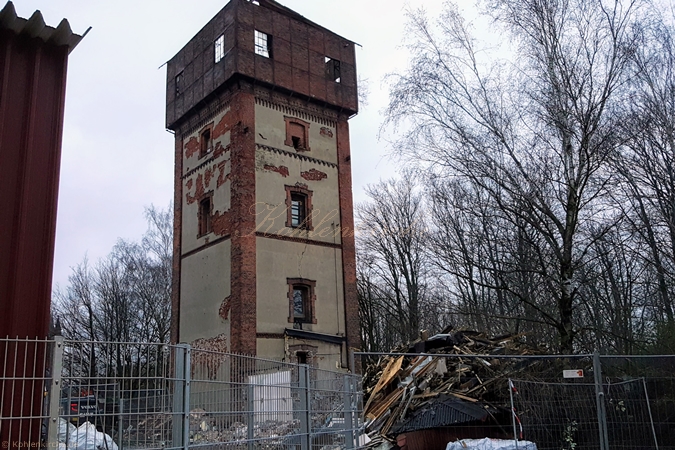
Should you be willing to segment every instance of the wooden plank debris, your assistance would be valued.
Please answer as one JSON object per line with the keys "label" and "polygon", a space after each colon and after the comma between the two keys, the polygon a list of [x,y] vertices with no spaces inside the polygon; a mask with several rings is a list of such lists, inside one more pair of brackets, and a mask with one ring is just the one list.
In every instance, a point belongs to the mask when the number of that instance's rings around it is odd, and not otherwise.
{"label": "wooden plank debris", "polygon": [[[490,337],[483,333],[465,330],[446,332],[393,349],[391,354],[368,366],[365,370],[363,384],[366,403],[364,411],[369,436],[379,441],[392,438],[387,433],[410,413],[435,402],[442,393],[470,403],[490,406],[503,403],[508,393],[506,386],[507,378],[525,374],[535,365],[542,364],[542,359],[500,359],[501,354],[517,356],[547,354],[547,350],[523,342],[523,333]],[[418,353],[421,348],[423,354],[415,356],[405,356],[398,353]],[[425,338],[429,335],[420,334]]]}

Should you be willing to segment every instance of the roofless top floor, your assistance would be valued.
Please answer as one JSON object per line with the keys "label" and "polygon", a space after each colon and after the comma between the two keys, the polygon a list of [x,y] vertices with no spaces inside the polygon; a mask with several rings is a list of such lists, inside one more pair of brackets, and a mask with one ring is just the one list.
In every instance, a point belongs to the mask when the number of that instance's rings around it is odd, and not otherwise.
{"label": "roofless top floor", "polygon": [[240,78],[262,84],[293,96],[297,96],[334,108],[351,115],[358,111],[358,105],[354,43],[312,22],[295,12],[272,0],[232,0],[199,31],[167,64],[167,128],[174,129],[201,103]]}

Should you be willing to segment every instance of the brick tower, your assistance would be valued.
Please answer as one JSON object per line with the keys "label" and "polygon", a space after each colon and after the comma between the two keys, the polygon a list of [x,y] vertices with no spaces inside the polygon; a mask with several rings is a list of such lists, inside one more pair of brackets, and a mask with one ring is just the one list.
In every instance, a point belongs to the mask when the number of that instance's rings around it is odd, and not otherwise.
{"label": "brick tower", "polygon": [[272,0],[232,0],[168,63],[166,127],[175,132],[175,206],[172,340],[206,348],[297,361],[325,368],[346,368],[349,349],[360,345],[355,278],[355,260],[348,119],[358,111],[354,44]]}

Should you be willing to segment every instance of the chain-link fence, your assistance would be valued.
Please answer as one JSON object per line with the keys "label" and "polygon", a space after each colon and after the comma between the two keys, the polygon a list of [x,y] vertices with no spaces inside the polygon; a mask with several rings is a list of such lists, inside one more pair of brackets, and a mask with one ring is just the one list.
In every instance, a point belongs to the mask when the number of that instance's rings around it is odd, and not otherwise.
{"label": "chain-link fence", "polygon": [[356,448],[360,434],[358,417],[361,401],[360,377],[342,372],[320,370],[309,366],[193,348],[187,345],[69,341],[57,337],[52,341],[0,340],[0,438],[3,448],[34,448],[55,447],[83,450],[91,448],[120,449],[179,448],[217,446],[221,449],[287,449]]}

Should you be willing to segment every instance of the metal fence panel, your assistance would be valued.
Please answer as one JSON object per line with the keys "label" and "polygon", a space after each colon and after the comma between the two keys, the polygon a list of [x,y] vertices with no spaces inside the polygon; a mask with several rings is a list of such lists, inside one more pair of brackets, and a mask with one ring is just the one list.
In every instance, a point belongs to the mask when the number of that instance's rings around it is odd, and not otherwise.
{"label": "metal fence panel", "polygon": [[[57,447],[57,440],[63,444],[86,429],[91,439],[94,425],[100,436],[109,435],[104,445],[115,443],[119,449],[180,448],[216,446],[225,449],[319,449],[327,441],[334,448],[353,448],[354,444],[345,438],[357,435],[346,427],[358,425],[354,393],[344,396],[345,385],[358,386],[359,377],[339,372],[322,371],[308,366],[258,358],[197,349],[184,345],[71,341],[56,337],[55,341],[33,341],[0,339],[0,433],[4,448],[20,448]],[[345,421],[345,410],[350,410],[351,418]],[[345,409],[344,399],[350,400]],[[328,432],[323,424],[330,424]]]}
{"label": "metal fence panel", "polygon": [[[583,448],[604,450],[609,449],[646,449],[675,450],[675,355],[648,356],[572,355],[515,355],[495,354],[489,355],[426,353],[356,353],[357,357],[374,363],[381,355],[403,357],[407,362],[432,358],[443,370],[443,374],[390,382],[388,387],[370,407],[366,423],[369,431],[383,429],[393,438],[399,433],[407,434],[423,432],[428,423],[456,439],[463,437],[500,437],[511,428],[510,438],[533,441],[541,449],[571,450]],[[493,417],[496,424],[477,424],[465,421],[442,427],[442,403],[437,406],[434,420],[413,420],[407,414],[411,396],[422,396],[424,405],[420,410],[434,410],[433,397],[443,402],[441,393],[487,407],[495,407],[507,414]],[[399,398],[382,410],[379,405],[401,390]],[[405,422],[404,426],[382,426],[390,423]],[[509,380],[513,381],[516,391],[509,388]],[[564,378],[578,374],[579,378]]]}

